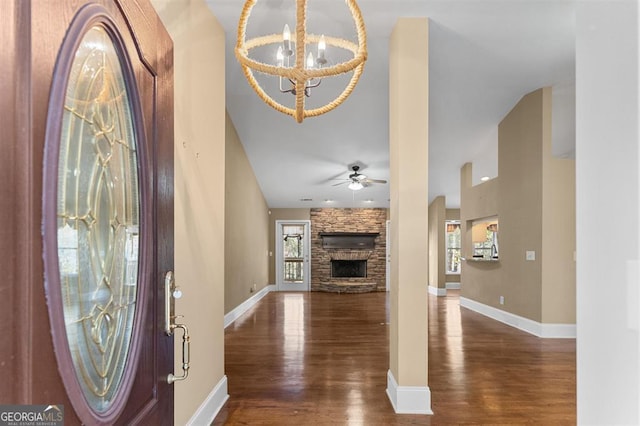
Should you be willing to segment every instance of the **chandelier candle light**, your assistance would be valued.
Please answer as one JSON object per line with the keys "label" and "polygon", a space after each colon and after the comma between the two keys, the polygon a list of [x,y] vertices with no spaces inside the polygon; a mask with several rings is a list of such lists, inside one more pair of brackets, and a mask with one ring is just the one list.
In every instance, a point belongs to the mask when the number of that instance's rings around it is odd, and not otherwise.
{"label": "chandelier candle light", "polygon": [[[306,0],[296,0],[296,14],[295,41],[291,38],[292,34],[288,25],[284,26],[283,33],[263,36],[246,40],[246,28],[252,10],[258,0],[247,0],[240,16],[235,54],[249,83],[263,101],[278,111],[294,117],[299,124],[306,118],[320,115],[332,110],[342,103],[352,92],[361,75],[367,56],[365,27],[359,8],[354,0],[345,0],[355,22],[358,44],[339,38],[322,35],[306,34]],[[311,96],[311,89],[319,86],[323,78],[347,73],[353,71],[350,81],[338,97],[321,107],[312,109],[305,109],[305,97]],[[295,95],[295,108],[289,108],[275,101],[259,84],[254,75],[255,71],[279,77],[279,92]],[[261,62],[249,57],[251,49],[266,45],[278,45],[276,53],[276,65]],[[327,67],[326,50],[328,45],[353,52],[353,56],[350,60]],[[315,59],[311,50],[311,45],[317,43],[317,55]]]}

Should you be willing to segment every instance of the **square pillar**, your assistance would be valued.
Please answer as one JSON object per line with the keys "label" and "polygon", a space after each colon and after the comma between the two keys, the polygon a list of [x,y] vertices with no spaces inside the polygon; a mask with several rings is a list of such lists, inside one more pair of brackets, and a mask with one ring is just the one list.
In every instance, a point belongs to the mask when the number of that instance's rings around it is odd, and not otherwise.
{"label": "square pillar", "polygon": [[388,374],[387,393],[397,413],[432,414],[430,392],[427,385],[428,299],[428,108],[429,95],[428,66],[428,18],[400,18],[391,34],[389,74],[390,104],[390,118],[391,266],[391,281],[390,368]]}

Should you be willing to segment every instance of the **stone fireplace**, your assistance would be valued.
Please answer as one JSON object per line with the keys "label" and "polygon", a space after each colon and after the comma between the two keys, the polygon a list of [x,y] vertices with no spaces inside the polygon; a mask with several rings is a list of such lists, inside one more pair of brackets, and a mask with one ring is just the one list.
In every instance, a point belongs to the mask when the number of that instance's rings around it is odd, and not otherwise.
{"label": "stone fireplace", "polygon": [[312,231],[311,252],[311,290],[344,293],[358,293],[374,291],[384,291],[386,287],[385,265],[386,251],[386,225],[387,213],[386,209],[311,209],[311,227]]}

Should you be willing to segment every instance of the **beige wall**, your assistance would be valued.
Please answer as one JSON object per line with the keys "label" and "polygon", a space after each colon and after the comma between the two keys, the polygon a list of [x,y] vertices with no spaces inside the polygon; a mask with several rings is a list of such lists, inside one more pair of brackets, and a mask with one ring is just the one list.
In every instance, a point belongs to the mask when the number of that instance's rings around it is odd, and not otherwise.
{"label": "beige wall", "polygon": [[427,18],[400,18],[392,31],[389,50],[390,130],[390,215],[391,219],[390,350],[390,370],[399,386],[427,387],[427,311],[428,257],[428,123],[429,84],[428,73],[429,22]]}
{"label": "beige wall", "polygon": [[[499,223],[499,263],[464,262],[461,279],[463,296],[493,307],[543,323],[575,323],[575,263],[573,259],[575,248],[575,161],[555,158],[551,154],[551,88],[543,88],[524,96],[499,125],[499,177],[476,186],[471,185],[471,164],[466,164],[461,171],[461,221],[463,233],[463,257],[472,257],[470,224],[472,220],[498,215]],[[525,260],[526,251],[535,251],[535,260]],[[499,304],[500,295],[504,297],[504,305]]]}
{"label": "beige wall", "polygon": [[[503,295],[505,299],[504,309],[512,313],[540,322],[541,318],[541,291],[542,269],[541,264],[542,234],[542,157],[543,135],[543,90],[538,90],[523,97],[503,120],[498,128],[498,174],[500,178],[499,197],[498,197],[500,261],[502,268],[502,285],[497,292],[484,294],[484,303],[497,305],[499,296]],[[536,261],[525,261],[526,250],[536,252]]]}
{"label": "beige wall", "polygon": [[437,196],[429,206],[428,218],[429,238],[429,285],[438,288],[445,288],[445,264],[446,260],[445,251],[445,221],[446,209],[444,196]]}
{"label": "beige wall", "polygon": [[[472,245],[471,224],[474,220],[498,215],[498,194],[500,177],[495,178],[477,185],[472,186],[472,163],[466,163],[461,170],[461,206],[460,210],[462,258],[472,258]],[[466,261],[462,260],[462,272],[460,276],[461,290],[461,296],[494,306],[498,303],[493,303],[494,295],[503,291],[500,270],[502,263]]]}
{"label": "beige wall", "polygon": [[[460,274],[446,274],[445,277],[445,285],[446,287],[446,283],[460,283]],[[445,261],[446,263],[446,258]]]}
{"label": "beige wall", "polygon": [[[276,257],[275,248],[275,222],[278,220],[310,220],[310,208],[277,208],[269,210],[269,225],[268,234],[269,256],[269,273],[268,284],[276,284],[275,261]],[[310,232],[314,232],[312,228]]]}
{"label": "beige wall", "polygon": [[460,209],[453,209],[447,208],[445,211],[445,219],[448,220],[460,220]]}
{"label": "beige wall", "polygon": [[[224,31],[202,0],[152,0],[174,42],[175,122],[175,270],[177,283],[183,290],[184,297],[176,302],[176,313],[184,315],[184,321],[189,327],[192,342],[191,361],[192,368],[188,380],[175,384],[175,424],[185,424],[224,377],[224,329],[223,325],[224,307],[224,244],[225,114],[225,99]],[[176,371],[181,371],[181,342],[176,338]]]}
{"label": "beige wall", "polygon": [[225,201],[225,313],[228,313],[250,297],[252,293],[268,285],[269,244],[268,243],[269,217],[267,205],[231,119],[226,115],[226,126]]}
{"label": "beige wall", "polygon": [[576,264],[575,260],[576,246],[576,175],[575,160],[552,157],[551,125],[551,89],[544,89],[543,96],[544,109],[543,132],[543,157],[542,240],[542,323],[574,323],[576,319]]}

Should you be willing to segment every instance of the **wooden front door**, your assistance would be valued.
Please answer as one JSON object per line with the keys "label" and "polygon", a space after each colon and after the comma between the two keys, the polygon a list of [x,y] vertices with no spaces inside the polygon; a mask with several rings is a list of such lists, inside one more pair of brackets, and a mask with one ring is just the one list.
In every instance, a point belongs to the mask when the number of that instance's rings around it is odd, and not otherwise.
{"label": "wooden front door", "polygon": [[65,424],[173,424],[173,387],[166,379],[173,369],[174,339],[165,332],[165,274],[173,268],[173,53],[171,40],[148,0],[0,0],[0,125],[3,153],[0,157],[0,218],[0,255],[4,277],[0,282],[0,319],[7,333],[0,333],[0,404],[64,405]]}

